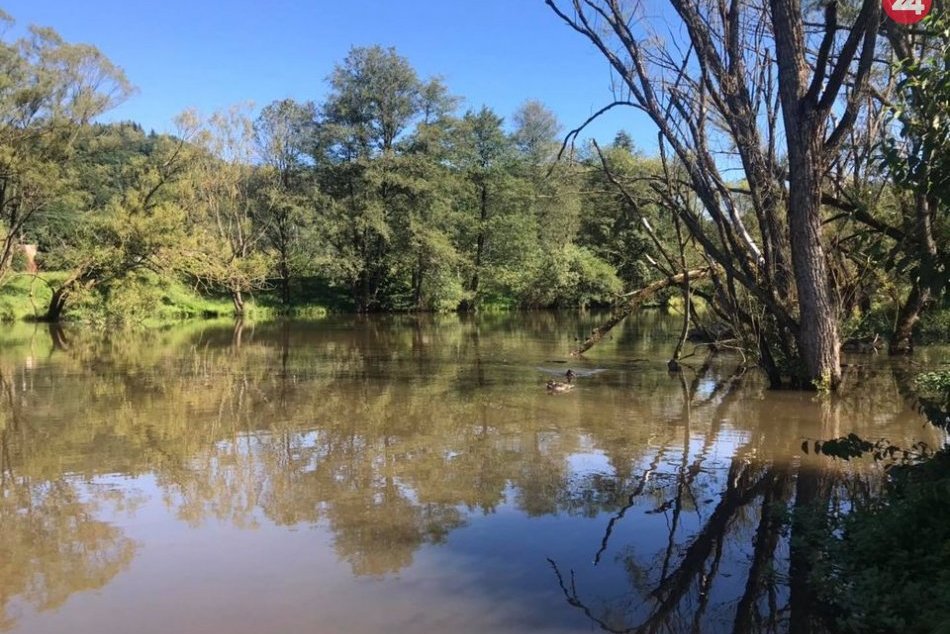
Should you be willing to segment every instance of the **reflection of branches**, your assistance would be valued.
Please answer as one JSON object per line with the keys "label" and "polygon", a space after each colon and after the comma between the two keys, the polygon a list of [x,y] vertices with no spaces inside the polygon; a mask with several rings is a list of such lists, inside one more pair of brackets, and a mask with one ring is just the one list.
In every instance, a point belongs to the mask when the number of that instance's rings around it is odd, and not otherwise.
{"label": "reflection of branches", "polygon": [[690,430],[691,412],[690,407],[691,397],[683,375],[679,372],[679,378],[683,395],[683,410],[682,419],[684,432],[681,465],[677,475],[677,488],[673,503],[673,517],[669,528],[667,548],[662,567],[661,577],[665,579],[675,546],[675,536],[678,528],[684,490],[689,492],[692,498],[692,483],[699,470],[699,466],[705,456],[705,452],[700,453],[696,460],[696,469],[688,469]]}
{"label": "reflection of branches", "polygon": [[[702,471],[701,464],[712,446],[720,425],[724,408],[728,408],[734,401],[744,373],[740,365],[730,376],[717,382],[709,396],[697,405],[692,404],[700,383],[711,369],[711,358],[707,358],[688,386],[682,373],[680,378],[684,401],[681,419],[685,424],[683,454],[684,463],[679,471],[678,477],[679,483],[677,494],[674,499],[661,505],[652,512],[663,512],[675,503],[677,508],[675,514],[678,519],[681,496],[685,491],[692,497],[695,504],[691,486],[697,475]],[[706,437],[702,448],[693,464],[687,466],[685,462],[688,456],[689,430],[689,422],[693,409],[714,403],[717,397],[725,389],[725,393],[716,408],[715,414],[712,419],[713,427]],[[654,476],[660,462],[665,453],[665,449],[660,449],[643,475],[637,488],[628,498],[627,502],[608,522],[601,545],[594,558],[594,565],[599,564],[615,526],[635,504],[635,499],[641,495],[648,481]],[[677,519],[674,519],[667,556],[667,563],[672,552],[673,540]]]}
{"label": "reflection of branches", "polygon": [[758,495],[770,480],[767,476],[752,482],[754,470],[750,467],[746,468],[741,458],[735,457],[730,468],[727,490],[702,530],[687,549],[685,554],[677,568],[661,582],[651,594],[660,602],[655,611],[643,624],[643,629],[648,631],[660,624],[664,623],[685,593],[694,578],[702,573],[701,583],[709,583],[709,575],[703,574],[703,565],[713,551],[720,548],[729,525],[739,509],[743,507]]}
{"label": "reflection of branches", "polygon": [[[723,418],[723,412],[736,400],[746,372],[744,367],[740,365],[729,375],[716,381],[708,395],[699,401],[695,400],[699,385],[703,377],[710,370],[710,364],[704,363],[697,373],[690,385],[689,396],[691,410],[695,413],[711,405],[716,405],[714,414],[708,418],[714,426],[713,431],[709,436],[714,436],[716,431]],[[678,422],[678,418],[673,418],[668,422],[673,423]]]}
{"label": "reflection of branches", "polygon": [[[789,474],[787,468],[777,468],[765,478],[770,482],[763,497],[759,525],[756,532],[753,556],[746,583],[745,591],[737,607],[734,632],[738,633],[751,632],[754,617],[759,616],[754,609],[761,585],[768,582],[767,573],[780,537],[783,524],[773,505],[781,502],[786,491]],[[774,620],[779,612],[775,604],[774,585],[770,584],[770,618]]]}
{"label": "reflection of branches", "polygon": [[[762,474],[758,468],[750,466],[739,451],[733,459],[728,472],[727,488],[720,501],[699,533],[692,541],[675,569],[667,574],[666,563],[657,587],[649,594],[656,603],[651,613],[640,625],[623,629],[612,626],[599,616],[584,603],[577,592],[573,569],[568,584],[554,561],[548,560],[554,569],[562,592],[570,605],[579,609],[603,630],[611,632],[651,632],[668,623],[672,613],[694,581],[699,579],[699,603],[693,615],[696,620],[705,610],[708,604],[712,582],[722,557],[722,546],[730,525],[740,510],[766,491],[778,496],[784,488],[784,473],[776,475],[771,471]],[[762,513],[768,520],[769,539],[759,539],[757,543],[757,555],[762,561],[755,570],[751,583],[753,588],[758,588],[769,556],[776,548],[771,540],[778,538],[778,520],[765,508]],[[665,557],[668,563],[672,553],[668,550]],[[681,475],[680,486],[688,479]],[[772,503],[772,495],[767,498]]]}
{"label": "reflection of branches", "polygon": [[671,606],[680,598],[699,569],[701,563],[707,559],[714,545],[722,539],[730,522],[740,508],[746,505],[761,492],[768,479],[764,478],[752,482],[754,468],[747,467],[741,457],[737,457],[732,460],[729,472],[727,489],[719,503],[702,530],[689,546],[679,566],[654,589],[653,595],[658,598],[663,606]]}
{"label": "reflection of branches", "polygon": [[573,569],[571,572],[571,586],[569,590],[566,585],[562,575],[555,561],[550,558],[547,558],[548,563],[552,566],[558,581],[558,583],[569,605],[581,609],[588,618],[602,629],[608,632],[612,632],[618,634],[627,634],[638,631],[640,628],[615,629],[596,616],[591,609],[584,604],[580,599],[576,589]]}
{"label": "reflection of branches", "polygon": [[635,505],[636,498],[641,495],[647,483],[654,474],[665,451],[661,449],[656,452],[654,459],[644,473],[636,489],[628,497],[628,501],[609,521],[602,539],[600,548],[595,555],[594,560],[594,566],[599,563],[603,553],[607,550],[608,543],[616,523],[623,518],[627,511]]}

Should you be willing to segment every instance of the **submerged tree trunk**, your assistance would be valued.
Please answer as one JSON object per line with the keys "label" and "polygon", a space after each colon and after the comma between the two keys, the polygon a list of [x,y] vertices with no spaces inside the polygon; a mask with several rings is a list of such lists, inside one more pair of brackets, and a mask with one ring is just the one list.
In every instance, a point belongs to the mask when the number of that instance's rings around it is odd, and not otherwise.
{"label": "submerged tree trunk", "polygon": [[[789,189],[788,210],[790,241],[798,298],[800,325],[797,342],[808,381],[835,389],[841,382],[840,345],[837,323],[837,312],[829,286],[826,256],[821,241],[821,190],[820,183],[824,170],[820,136],[814,133],[814,123],[803,124],[793,133],[787,133],[789,152]],[[795,123],[794,117],[786,117],[786,130],[791,129],[789,123]]]}

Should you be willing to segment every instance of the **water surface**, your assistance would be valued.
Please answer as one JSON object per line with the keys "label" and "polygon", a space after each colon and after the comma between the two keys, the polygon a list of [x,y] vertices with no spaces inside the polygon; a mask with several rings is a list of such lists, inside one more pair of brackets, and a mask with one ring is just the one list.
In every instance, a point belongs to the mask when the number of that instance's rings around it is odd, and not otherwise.
{"label": "water surface", "polygon": [[[837,400],[799,392],[769,392],[755,372],[737,372],[739,357],[692,355],[682,376],[665,371],[677,326],[651,313],[630,320],[584,360],[569,360],[565,352],[595,324],[589,315],[538,314],[465,317],[334,318],[318,322],[255,325],[194,324],[158,332],[119,334],[16,326],[0,334],[0,632],[59,634],[418,632],[785,631],[808,615],[783,510],[818,500],[848,506],[848,490],[882,467],[862,461],[844,464],[802,453],[802,440],[857,433],[906,445],[942,441],[902,400],[889,359],[869,356],[850,358],[848,396]],[[581,371],[575,391],[548,395],[544,382],[566,367]],[[927,350],[914,363],[928,364]]]}

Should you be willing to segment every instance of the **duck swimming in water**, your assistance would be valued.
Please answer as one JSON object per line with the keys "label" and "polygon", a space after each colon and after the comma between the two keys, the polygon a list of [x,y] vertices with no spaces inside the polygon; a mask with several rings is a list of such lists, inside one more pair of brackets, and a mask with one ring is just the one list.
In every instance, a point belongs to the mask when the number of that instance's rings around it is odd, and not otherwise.
{"label": "duck swimming in water", "polygon": [[560,382],[551,380],[547,382],[547,390],[553,393],[563,393],[572,390],[574,386],[573,382],[576,376],[576,375],[572,369],[568,369],[565,375],[565,382]]}

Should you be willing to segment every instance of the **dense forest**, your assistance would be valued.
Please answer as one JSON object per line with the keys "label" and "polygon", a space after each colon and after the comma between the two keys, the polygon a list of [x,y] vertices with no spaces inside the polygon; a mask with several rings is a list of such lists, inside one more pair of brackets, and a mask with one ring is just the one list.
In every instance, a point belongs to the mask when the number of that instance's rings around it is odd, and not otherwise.
{"label": "dense forest", "polygon": [[[183,111],[172,134],[147,133],[135,122],[104,124],[95,121],[135,91],[124,73],[91,45],[66,43],[51,29],[31,27],[26,37],[2,43],[0,103],[0,307],[3,318],[86,319],[132,323],[160,313],[172,316],[323,311],[435,311],[612,306],[616,314],[580,348],[589,347],[626,313],[645,301],[673,302],[684,316],[683,334],[743,350],[765,370],[771,382],[838,387],[840,345],[877,347],[888,338],[892,353],[912,351],[914,337],[946,338],[950,183],[946,118],[950,103],[950,35],[946,17],[937,11],[914,31],[887,24],[877,4],[865,2],[860,12],[808,10],[770,16],[737,7],[719,15],[691,2],[677,9],[692,48],[681,57],[634,37],[622,3],[610,1],[598,13],[575,2],[571,11],[548,1],[555,14],[597,46],[618,77],[617,100],[603,108],[626,107],[646,112],[659,129],[659,151],[647,157],[622,130],[608,146],[579,140],[588,120],[566,134],[552,109],[530,99],[507,118],[485,106],[460,112],[460,101],[439,77],[422,78],[397,51],[376,46],[352,48],[328,78],[322,103],[279,100],[257,109],[245,104],[212,114]],[[784,41],[777,19],[804,33],[802,41]]]}

